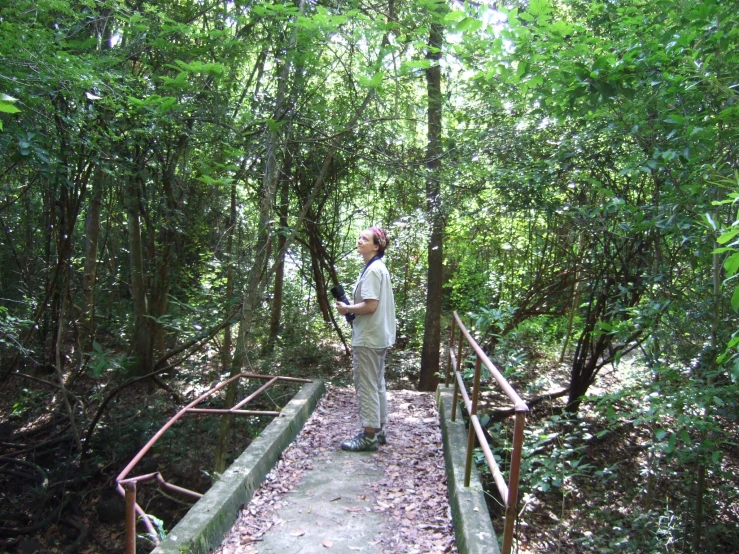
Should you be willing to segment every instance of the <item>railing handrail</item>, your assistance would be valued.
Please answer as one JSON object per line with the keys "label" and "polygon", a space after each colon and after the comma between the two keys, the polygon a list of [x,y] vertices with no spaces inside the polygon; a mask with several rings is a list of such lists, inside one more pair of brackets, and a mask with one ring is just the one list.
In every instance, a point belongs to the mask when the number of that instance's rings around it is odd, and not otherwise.
{"label": "railing handrail", "polygon": [[[470,418],[468,437],[464,486],[469,487],[475,437],[482,450],[497,487],[506,506],[503,539],[502,554],[511,554],[514,524],[517,514],[517,502],[525,417],[528,407],[485,353],[470,334],[455,311],[453,317],[450,334],[449,355],[446,371],[445,386],[449,386],[451,368],[454,364],[454,391],[451,418],[455,421],[457,406],[457,396],[461,395]],[[509,478],[507,483],[490,449],[477,414],[477,407],[480,389],[480,375],[483,363],[514,406],[515,418]],[[463,337],[476,353],[474,381],[472,399],[468,395],[461,371]],[[454,349],[455,323],[459,330],[459,342],[456,355]]]}
{"label": "railing handrail", "polygon": [[[196,498],[201,498],[202,494],[168,483],[159,472],[129,477],[128,474],[169,428],[185,414],[214,414],[243,416],[248,415],[266,415],[275,416],[280,415],[280,411],[256,411],[239,409],[278,381],[310,383],[308,379],[277,376],[267,376],[249,373],[240,373],[220,383],[197,398],[182,408],[163,425],[134,457],[121,472],[116,479],[116,489],[126,500],[126,554],[135,554],[135,512],[141,517],[148,532],[155,544],[159,544],[158,536],[150,519],[144,511],[136,502],[136,495],[137,483],[156,480],[161,488]],[[194,407],[204,400],[230,383],[240,378],[247,378],[268,380],[268,382],[243,400],[237,403],[230,409],[199,409]]]}
{"label": "railing handrail", "polygon": [[516,411],[528,412],[528,407],[489,358],[480,347],[463,324],[456,311],[453,313],[455,321],[461,332],[477,355],[485,365],[501,388],[506,395],[512,402]]}

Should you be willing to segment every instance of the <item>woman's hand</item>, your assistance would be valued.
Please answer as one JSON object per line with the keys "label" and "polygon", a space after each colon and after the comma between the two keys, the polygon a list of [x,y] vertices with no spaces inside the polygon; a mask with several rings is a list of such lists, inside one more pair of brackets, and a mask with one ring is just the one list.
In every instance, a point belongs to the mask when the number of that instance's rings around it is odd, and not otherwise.
{"label": "woman's hand", "polygon": [[336,308],[339,314],[341,315],[345,315],[349,312],[348,308],[348,305],[342,302],[336,302]]}

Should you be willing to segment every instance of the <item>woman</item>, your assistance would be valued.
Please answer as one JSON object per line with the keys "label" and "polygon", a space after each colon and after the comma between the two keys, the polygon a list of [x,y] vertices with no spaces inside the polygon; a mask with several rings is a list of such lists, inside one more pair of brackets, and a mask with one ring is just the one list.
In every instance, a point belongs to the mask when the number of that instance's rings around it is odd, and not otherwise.
{"label": "woman", "polygon": [[388,270],[382,261],[388,241],[385,231],[376,226],[361,232],[357,244],[357,251],[365,263],[354,290],[351,304],[336,302],[337,311],[342,315],[349,313],[355,314],[352,339],[354,380],[358,400],[360,419],[363,429],[358,435],[343,442],[340,448],[350,451],[376,451],[379,444],[385,444],[386,438],[384,426],[387,420],[387,404],[384,371],[387,349],[394,344],[396,333],[395,304]]}

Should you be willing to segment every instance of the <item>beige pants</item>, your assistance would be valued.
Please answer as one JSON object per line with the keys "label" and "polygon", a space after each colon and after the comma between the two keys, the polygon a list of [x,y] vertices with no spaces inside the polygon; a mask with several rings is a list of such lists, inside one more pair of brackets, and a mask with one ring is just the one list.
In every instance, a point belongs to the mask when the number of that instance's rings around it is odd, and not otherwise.
{"label": "beige pants", "polygon": [[387,420],[387,402],[385,378],[385,361],[387,348],[377,349],[359,346],[353,346],[353,371],[355,388],[358,400],[361,425],[366,428],[382,428]]}

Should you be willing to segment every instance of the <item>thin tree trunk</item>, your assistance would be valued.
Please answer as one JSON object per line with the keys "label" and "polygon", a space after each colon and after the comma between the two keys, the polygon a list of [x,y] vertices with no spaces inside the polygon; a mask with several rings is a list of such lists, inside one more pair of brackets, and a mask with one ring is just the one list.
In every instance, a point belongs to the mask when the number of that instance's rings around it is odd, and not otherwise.
{"label": "thin tree trunk", "polygon": [[[159,319],[168,312],[168,298],[170,287],[170,275],[173,264],[172,253],[175,242],[174,234],[168,227],[176,223],[164,224],[159,241],[162,247],[158,247],[156,237],[156,228],[146,213],[144,218],[148,231],[147,235],[149,240],[147,260],[152,264],[157,263],[150,270],[153,274],[148,281],[147,294],[147,307],[148,311],[147,324],[150,337],[149,344],[151,360],[155,360],[166,352],[165,339],[165,329]],[[164,220],[171,218],[168,213]]]}
{"label": "thin tree trunk", "polygon": [[572,287],[572,301],[570,306],[570,310],[566,334],[559,361],[561,363],[564,361],[569,345],[571,338],[575,314],[580,304],[581,291],[580,274],[580,266],[579,257],[584,247],[584,232],[580,230],[578,238],[578,246],[576,260],[576,266],[574,279]]}
{"label": "thin tree trunk", "polygon": [[[231,310],[231,306],[234,296],[234,256],[233,241],[236,225],[236,184],[234,183],[231,188],[230,209],[230,224],[228,234],[226,255],[228,260],[226,291],[226,314]],[[225,369],[231,366],[232,357],[231,353],[232,349],[232,335],[230,325],[224,329],[224,337],[221,354],[222,367]]]}
{"label": "thin tree trunk", "polygon": [[314,224],[312,223],[308,225],[308,244],[311,257],[311,266],[315,285],[316,295],[316,299],[324,321],[326,322],[330,321],[330,314],[331,308],[329,304],[327,292],[327,287],[323,273],[321,261],[322,260],[320,238]]}
{"label": "thin tree trunk", "polygon": [[98,166],[93,177],[92,192],[85,223],[85,257],[82,281],[82,295],[79,322],[81,355],[90,351],[94,337],[94,298],[96,281],[98,246],[100,235],[101,204],[104,174],[102,168]]}
{"label": "thin tree trunk", "polygon": [[134,326],[133,341],[133,352],[137,359],[134,374],[139,376],[151,372],[152,359],[150,344],[150,336],[148,328],[146,298],[146,292],[144,275],[143,252],[141,229],[138,185],[133,178],[128,183],[127,189],[126,206],[128,214],[128,226],[131,272],[131,292],[133,303]]}
{"label": "thin tree trunk", "polygon": [[[714,366],[717,354],[718,338],[718,331],[721,319],[721,274],[722,270],[721,255],[714,253],[712,271],[713,293],[713,308],[710,337],[710,359],[708,365],[708,374],[706,378],[707,387],[712,387],[714,380]],[[704,519],[704,496],[707,484],[707,469],[706,464],[701,458],[697,471],[696,496],[694,526],[692,541],[693,552],[701,552],[702,530]],[[713,416],[713,405],[709,403],[704,417],[709,421]],[[708,437],[704,430],[701,434],[701,442],[704,443]],[[718,249],[720,245],[715,242],[714,249]]]}
{"label": "thin tree trunk", "polygon": [[[98,246],[100,238],[100,223],[103,188],[105,180],[104,164],[109,155],[109,149],[105,146],[102,158],[98,160],[93,174],[91,195],[85,222],[85,255],[82,280],[82,292],[81,307],[78,326],[80,333],[80,363],[84,354],[91,351],[95,333],[94,319],[95,301],[95,291],[97,276],[97,266]],[[98,22],[98,32],[101,38],[101,50],[106,51],[111,48],[110,40],[113,31],[111,25],[107,25],[107,20],[110,16],[110,11],[104,9]],[[110,114],[107,110],[103,110],[99,118],[99,127],[106,128]]]}
{"label": "thin tree trunk", "polygon": [[65,301],[67,295],[63,295],[60,310],[59,319],[57,323],[57,328],[55,346],[55,361],[54,365],[57,379],[62,392],[61,396],[69,417],[71,427],[77,448],[77,452],[82,453],[82,446],[74,412],[69,400],[66,388],[63,374],[61,352],[61,342],[63,327],[63,322],[66,304]]}
{"label": "thin tree trunk", "polygon": [[286,231],[288,224],[289,194],[289,184],[292,171],[292,156],[288,148],[286,155],[280,182],[279,218],[280,230],[278,241],[277,263],[275,273],[271,311],[269,337],[264,351],[269,351],[273,348],[280,330],[280,325],[283,301],[284,272],[285,258]]}
{"label": "thin tree trunk", "polygon": [[441,319],[444,221],[441,204],[441,189],[440,185],[442,114],[441,69],[439,64],[443,39],[443,26],[435,21],[430,25],[428,55],[431,65],[426,71],[428,103],[428,139],[426,165],[428,170],[426,184],[426,206],[431,230],[428,248],[428,270],[426,312],[418,389],[422,391],[433,391],[437,388],[440,356]]}

